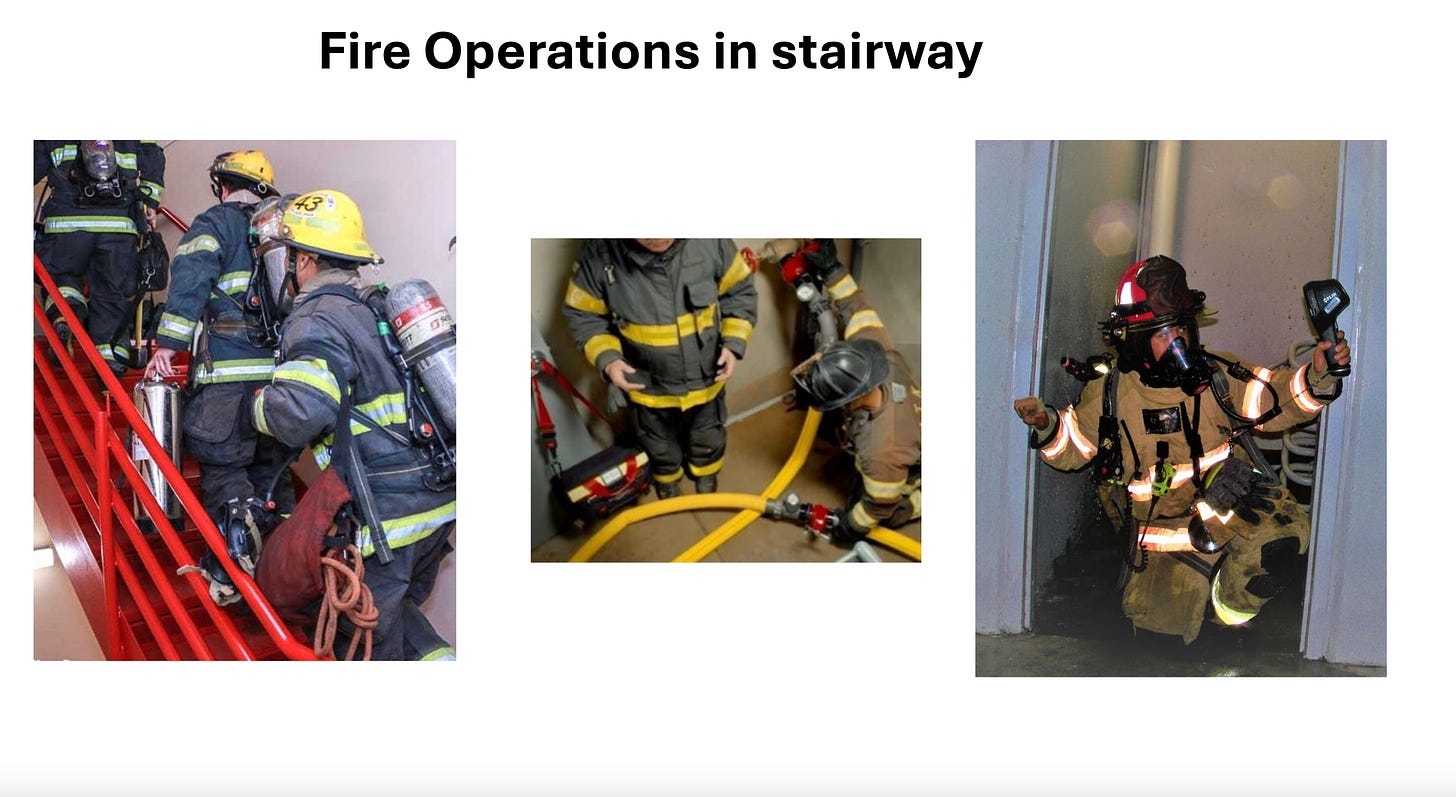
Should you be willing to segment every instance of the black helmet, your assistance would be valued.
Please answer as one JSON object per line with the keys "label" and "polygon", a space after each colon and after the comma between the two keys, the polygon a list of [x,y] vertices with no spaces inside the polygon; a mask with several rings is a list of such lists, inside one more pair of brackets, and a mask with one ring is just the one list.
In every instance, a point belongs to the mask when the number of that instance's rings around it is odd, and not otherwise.
{"label": "black helmet", "polygon": [[874,340],[858,339],[833,343],[822,352],[799,366],[793,372],[794,382],[809,395],[811,407],[820,411],[837,409],[864,395],[882,382],[889,375],[889,362],[883,346]]}

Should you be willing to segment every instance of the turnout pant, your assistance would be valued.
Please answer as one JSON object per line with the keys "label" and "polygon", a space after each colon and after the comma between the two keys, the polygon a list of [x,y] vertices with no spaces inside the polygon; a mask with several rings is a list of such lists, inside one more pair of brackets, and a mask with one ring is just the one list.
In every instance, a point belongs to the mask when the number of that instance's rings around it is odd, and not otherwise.
{"label": "turnout pant", "polygon": [[[443,653],[453,657],[454,651],[450,644],[439,635],[420,608],[433,592],[437,575],[444,558],[454,549],[448,540],[456,525],[453,521],[439,528],[428,537],[412,544],[392,549],[393,559],[388,565],[381,565],[373,555],[365,561],[365,583],[370,589],[379,617],[373,636],[372,660],[417,660],[439,658]],[[346,654],[355,629],[345,616],[340,616],[334,644],[334,655],[341,660]],[[363,656],[361,643],[355,656]]]}
{"label": "turnout pant", "polygon": [[[113,362],[121,362],[111,351],[111,346],[122,338],[137,287],[138,238],[132,233],[73,232],[43,234],[36,244],[36,253],[59,287],[64,298],[85,324],[85,330],[103,355]],[[59,310],[47,303],[47,316],[54,322],[60,318]]]}
{"label": "turnout pant", "polygon": [[[271,436],[257,433],[251,422],[248,402],[254,390],[267,382],[245,382],[202,385],[186,401],[182,415],[184,437],[188,450],[199,461],[202,505],[215,516],[224,504],[233,499],[264,498],[274,477],[292,460],[292,452]],[[284,473],[279,479],[273,496],[280,513],[289,514],[296,503],[290,474]]]}
{"label": "turnout pant", "polygon": [[695,478],[716,474],[721,468],[726,445],[726,393],[721,391],[712,401],[684,410],[669,408],[652,408],[632,403],[632,418],[640,443],[649,456],[651,472],[658,483],[673,483],[683,478],[685,463],[689,474]]}

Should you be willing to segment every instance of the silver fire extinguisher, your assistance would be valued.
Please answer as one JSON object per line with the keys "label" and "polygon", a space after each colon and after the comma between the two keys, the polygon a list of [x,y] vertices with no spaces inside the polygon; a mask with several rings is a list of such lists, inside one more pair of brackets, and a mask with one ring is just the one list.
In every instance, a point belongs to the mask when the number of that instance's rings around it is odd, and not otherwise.
{"label": "silver fire extinguisher", "polygon": [[403,349],[405,362],[424,386],[426,394],[439,414],[439,420],[448,426],[452,434],[456,429],[456,334],[451,315],[430,283],[419,279],[408,279],[391,286],[386,297],[386,306],[391,326]]}
{"label": "silver fire extinguisher", "polygon": [[[177,466],[181,459],[180,390],[176,384],[155,378],[139,381],[133,389],[132,399],[140,415],[173,464]],[[131,457],[148,489],[160,505],[168,519],[176,520],[182,517],[181,502],[170,487],[157,463],[138,437],[133,434],[131,440]],[[143,531],[155,531],[154,525],[138,497],[133,496],[134,515]]]}

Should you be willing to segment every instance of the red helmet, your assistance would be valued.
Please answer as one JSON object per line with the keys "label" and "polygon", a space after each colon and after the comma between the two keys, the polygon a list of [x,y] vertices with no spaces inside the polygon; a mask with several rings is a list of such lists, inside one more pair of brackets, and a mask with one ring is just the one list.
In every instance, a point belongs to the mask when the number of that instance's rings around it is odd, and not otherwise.
{"label": "red helmet", "polygon": [[1196,323],[1196,317],[1204,311],[1204,292],[1188,289],[1185,270],[1176,260],[1162,255],[1157,255],[1129,266],[1119,281],[1109,320],[1103,324],[1104,333],[1115,338],[1126,338],[1126,333],[1158,328],[1181,319],[1191,325]]}

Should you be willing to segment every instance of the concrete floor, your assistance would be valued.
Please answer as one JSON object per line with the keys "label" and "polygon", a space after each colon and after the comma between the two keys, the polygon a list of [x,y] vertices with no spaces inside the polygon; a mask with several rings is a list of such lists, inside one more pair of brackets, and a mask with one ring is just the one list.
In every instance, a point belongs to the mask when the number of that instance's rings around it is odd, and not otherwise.
{"label": "concrete floor", "polygon": [[1104,543],[1086,543],[1077,551],[1057,560],[1062,572],[1039,594],[1033,605],[1032,633],[1010,636],[977,635],[976,643],[976,676],[1173,676],[1196,677],[1264,676],[1385,676],[1385,667],[1366,667],[1307,660],[1299,653],[1304,589],[1302,580],[1269,601],[1257,617],[1243,626],[1225,627],[1206,620],[1198,638],[1186,646],[1180,637],[1135,630],[1120,610],[1120,549],[1109,550]]}
{"label": "concrete floor", "polygon": [[[792,452],[806,414],[775,405],[729,425],[725,465],[719,476],[719,492],[758,494],[772,481]],[[592,559],[601,562],[669,562],[737,513],[731,510],[678,513],[647,520],[624,529]],[[702,560],[710,562],[834,562],[850,552],[850,548],[817,538],[810,539],[795,525],[759,518]],[[822,431],[800,472],[787,489],[806,502],[842,507],[854,474],[849,458],[825,439]],[[532,562],[565,562],[595,531],[578,527],[559,533],[532,550]],[[905,562],[914,560],[876,544],[873,551],[885,562]],[[921,530],[918,521],[896,531],[919,541]],[[684,494],[692,494],[691,481],[684,481]],[[651,493],[644,501],[656,501]]]}

